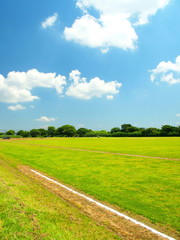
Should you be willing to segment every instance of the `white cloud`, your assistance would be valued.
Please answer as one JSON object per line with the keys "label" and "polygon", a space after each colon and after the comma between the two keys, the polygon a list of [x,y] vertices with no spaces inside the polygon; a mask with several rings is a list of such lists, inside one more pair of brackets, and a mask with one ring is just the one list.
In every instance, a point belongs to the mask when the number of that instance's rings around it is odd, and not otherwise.
{"label": "white cloud", "polygon": [[13,111],[22,110],[26,109],[27,108],[19,104],[15,105],[8,106],[8,109]]}
{"label": "white cloud", "polygon": [[14,103],[21,102],[29,102],[40,98],[37,96],[33,96],[31,92],[32,89],[35,88],[39,87],[46,88],[55,88],[59,95],[63,92],[64,85],[66,84],[66,79],[65,77],[60,75],[56,75],[56,73],[45,73],[39,72],[35,69],[33,69],[26,72],[17,72],[13,71],[8,73],[7,78],[4,78],[4,76],[0,74],[0,102]]}
{"label": "white cloud", "polygon": [[161,80],[162,82],[166,82],[170,85],[171,85],[175,84],[180,83],[180,78],[175,78],[173,74],[174,73],[169,73],[171,74],[168,74],[164,76],[162,76]]}
{"label": "white cloud", "polygon": [[[0,74],[0,102],[11,103],[31,102],[40,98],[37,96],[33,95],[32,91],[36,88],[54,88],[61,97],[65,93],[66,96],[70,96],[82,99],[90,99],[94,97],[100,98],[104,96],[107,100],[112,100],[115,94],[119,93],[119,89],[122,84],[116,81],[105,82],[98,77],[93,78],[89,81],[85,78],[81,77],[81,73],[77,70],[73,70],[69,75],[70,81],[67,86],[65,91],[64,89],[66,82],[66,77],[59,74],[53,73],[44,73],[40,72],[35,69],[33,69],[26,72],[9,72],[6,78]],[[30,104],[30,108],[34,108],[34,106]]]}
{"label": "white cloud", "polygon": [[[135,31],[135,26],[144,24],[148,23],[149,17],[155,14],[158,10],[163,8],[169,4],[170,0],[148,0],[144,1],[140,0],[76,0],[76,6],[83,10],[84,15],[81,17],[76,19],[71,27],[66,27],[64,31],[65,38],[68,40],[72,40],[83,45],[88,46],[93,48],[98,47],[102,48],[102,53],[106,53],[105,49],[107,49],[111,46],[120,48],[125,49],[135,49],[138,38],[137,34]],[[92,7],[99,12],[99,18],[96,17],[90,14]]]}
{"label": "white cloud", "polygon": [[180,113],[177,113],[176,116],[179,117],[180,117]]}
{"label": "white cloud", "polygon": [[114,98],[114,96],[112,95],[108,95],[107,94],[106,99],[111,100],[115,99]]}
{"label": "white cloud", "polygon": [[78,43],[94,48],[95,47],[100,47],[104,48],[101,51],[105,54],[110,46],[118,47],[124,49],[134,49],[136,42],[138,38],[135,32],[130,23],[124,16],[118,15],[104,15],[98,20],[94,17],[88,14],[87,14],[76,20],[71,28],[66,27],[64,32],[67,40],[73,40]]}
{"label": "white cloud", "polygon": [[104,96],[107,98],[111,98],[112,100],[113,95],[114,95],[120,92],[119,91],[118,89],[122,86],[122,84],[117,82],[117,81],[106,82],[97,77],[93,78],[92,78],[88,83],[86,78],[82,78],[81,75],[81,74],[78,70],[74,70],[68,75],[70,75],[70,79],[72,82],[66,92],[66,95],[69,96],[81,99],[88,100],[94,97],[95,97],[99,98]]}
{"label": "white cloud", "polygon": [[35,100],[40,98],[37,96],[32,96],[31,92],[29,90],[16,87],[17,86],[11,86],[7,81],[1,74],[0,76],[0,102],[14,103],[21,102],[27,102]]}
{"label": "white cloud", "polygon": [[107,53],[109,50],[109,48],[102,48],[101,51],[103,54]]}
{"label": "white cloud", "polygon": [[175,84],[180,83],[180,55],[176,57],[175,63],[173,63],[170,61],[167,62],[163,61],[159,63],[155,69],[150,70],[152,73],[150,77],[150,80],[153,82],[157,82],[155,83],[161,82],[165,82],[171,85]]}
{"label": "white cloud", "polygon": [[52,27],[54,25],[58,18],[58,14],[56,13],[54,13],[53,16],[51,16],[45,19],[46,20],[42,22],[41,25],[45,30],[47,27]]}
{"label": "white cloud", "polygon": [[39,119],[35,119],[36,121],[45,122],[49,122],[57,120],[54,118],[49,118],[45,116],[40,117]]}

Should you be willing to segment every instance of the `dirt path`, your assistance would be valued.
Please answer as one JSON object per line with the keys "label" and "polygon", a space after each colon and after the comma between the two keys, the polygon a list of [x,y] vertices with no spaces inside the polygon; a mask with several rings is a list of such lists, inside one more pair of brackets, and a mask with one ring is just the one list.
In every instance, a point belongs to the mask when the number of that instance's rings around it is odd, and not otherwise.
{"label": "dirt path", "polygon": [[172,158],[157,157],[151,156],[138,155],[132,154],[118,153],[103,151],[96,150],[82,149],[66,147],[56,146],[40,144],[32,143],[24,143],[22,144],[33,145],[43,147],[56,148],[68,150],[79,151],[87,152],[98,153],[108,154],[124,156],[136,157],[149,158],[156,159],[167,160],[180,161],[180,159]]}
{"label": "dirt path", "polygon": [[[143,221],[146,225],[142,224],[142,226],[136,224],[130,220],[116,214],[117,210],[114,210],[106,203],[106,206],[102,203],[98,202],[98,206],[96,203],[97,201],[88,196],[78,192],[74,189],[70,188],[65,185],[58,182],[54,179],[49,177],[45,174],[39,171],[38,172],[33,170],[27,166],[20,166],[20,170],[25,174],[36,180],[51,191],[51,192],[64,199],[84,212],[89,216],[94,219],[100,224],[106,225],[106,227],[110,228],[116,232],[122,239],[131,240],[162,240],[164,239],[175,240],[175,238],[164,235],[166,234],[159,235],[156,230],[153,232],[145,227],[142,227],[148,225],[157,229],[159,228],[156,224],[155,228],[147,219],[140,216],[138,220],[142,222]],[[168,232],[161,227],[159,231]],[[167,235],[173,235],[172,232]],[[108,209],[112,209],[113,211],[109,211]],[[106,208],[103,208],[104,205]],[[91,199],[90,201],[87,199]]]}

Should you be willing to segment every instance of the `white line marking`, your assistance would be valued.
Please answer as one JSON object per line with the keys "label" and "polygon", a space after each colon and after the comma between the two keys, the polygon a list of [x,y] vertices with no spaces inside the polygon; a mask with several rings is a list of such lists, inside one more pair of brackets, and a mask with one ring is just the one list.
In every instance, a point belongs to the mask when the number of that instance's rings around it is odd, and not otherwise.
{"label": "white line marking", "polygon": [[101,207],[115,214],[128,220],[149,230],[155,234],[159,235],[167,239],[171,240],[175,240],[175,238],[170,237],[165,234],[162,233],[140,222],[132,218],[109,207],[99,202],[98,202],[91,198],[74,190],[48,177],[47,177],[40,173],[36,171],[31,169],[32,172],[42,177],[43,178],[47,179],[47,180],[52,182],[73,193],[80,196],[85,199],[96,204],[96,205]]}

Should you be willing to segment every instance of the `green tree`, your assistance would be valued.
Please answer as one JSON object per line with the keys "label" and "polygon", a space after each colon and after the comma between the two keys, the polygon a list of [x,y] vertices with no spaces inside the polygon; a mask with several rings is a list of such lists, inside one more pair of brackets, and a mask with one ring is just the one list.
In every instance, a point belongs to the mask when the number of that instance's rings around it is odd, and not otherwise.
{"label": "green tree", "polygon": [[138,127],[132,126],[127,129],[129,133],[131,133],[136,132],[140,130]]}
{"label": "green tree", "polygon": [[15,131],[13,130],[8,130],[6,133],[6,135],[15,135]]}
{"label": "green tree", "polygon": [[40,131],[37,129],[34,129],[30,130],[30,133],[31,137],[40,137],[41,135]]}
{"label": "green tree", "polygon": [[98,135],[98,136],[105,137],[109,137],[110,135],[110,133],[105,130],[99,130],[101,131],[96,131]]}
{"label": "green tree", "polygon": [[16,135],[21,136],[25,135],[24,134],[24,130],[19,130],[16,134]]}
{"label": "green tree", "polygon": [[15,134],[23,137],[30,137],[30,132],[28,131],[20,130]]}
{"label": "green tree", "polygon": [[26,137],[30,137],[30,132],[28,131],[24,131],[23,135],[21,136]]}
{"label": "green tree", "polygon": [[132,126],[131,124],[122,124],[121,127],[121,131],[124,132],[129,132],[129,128],[133,127]]}
{"label": "green tree", "polygon": [[166,136],[170,133],[172,132],[176,132],[176,127],[169,125],[163,125],[161,128],[161,135]]}
{"label": "green tree", "polygon": [[42,128],[38,129],[40,133],[40,134],[42,137],[46,137],[48,134],[48,130],[44,129],[45,128]]}
{"label": "green tree", "polygon": [[133,131],[135,132],[131,132],[127,133],[128,135],[128,137],[142,137],[142,131]]}
{"label": "green tree", "polygon": [[140,132],[142,132],[142,136],[159,136],[160,134],[160,130],[156,128],[146,128],[148,129],[144,129]]}
{"label": "green tree", "polygon": [[56,131],[55,127],[51,126],[49,126],[48,129],[48,136],[53,137],[56,135]]}
{"label": "green tree", "polygon": [[115,128],[112,128],[110,132],[112,133],[110,134],[114,133],[119,132],[122,130],[118,127],[113,127]]}
{"label": "green tree", "polygon": [[136,132],[142,130],[140,128],[133,126],[130,124],[125,124],[121,125],[121,131],[127,133],[131,133]]}
{"label": "green tree", "polygon": [[82,137],[87,133],[93,131],[91,129],[81,128],[79,128],[76,133],[77,134],[81,137]]}
{"label": "green tree", "polygon": [[115,132],[110,135],[113,137],[127,137],[128,135],[128,133],[124,132]]}
{"label": "green tree", "polygon": [[97,131],[91,131],[87,132],[84,136],[85,137],[98,137],[99,136]]}
{"label": "green tree", "polygon": [[72,137],[76,134],[76,130],[74,126],[70,125],[64,125],[60,127],[57,129],[57,132],[58,136],[63,136]]}

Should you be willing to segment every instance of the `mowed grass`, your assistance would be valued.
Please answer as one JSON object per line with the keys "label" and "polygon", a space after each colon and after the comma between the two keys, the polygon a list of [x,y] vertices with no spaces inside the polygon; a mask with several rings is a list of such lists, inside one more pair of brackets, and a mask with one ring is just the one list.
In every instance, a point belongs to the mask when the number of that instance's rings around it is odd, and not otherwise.
{"label": "mowed grass", "polygon": [[[178,212],[179,202],[179,161],[157,159],[136,157],[131,157],[97,153],[84,152],[47,147],[34,146],[23,144],[19,141],[15,142],[12,141],[8,142],[0,142],[1,152],[11,160],[11,164],[15,165],[20,164],[28,165],[60,180],[60,181],[86,193],[102,201],[109,203],[121,211],[129,212],[129,215],[141,215],[145,217],[155,224],[168,229],[173,232],[179,232],[179,216]],[[54,139],[50,145],[53,145]],[[26,143],[30,142],[26,139]],[[39,140],[40,144],[43,141]]]}
{"label": "mowed grass", "polygon": [[123,153],[128,154],[132,154],[150,156],[161,157],[172,158],[176,158],[180,159],[180,137],[141,137],[137,138],[131,137],[129,138],[56,138],[36,139],[28,140],[28,142],[40,144],[58,146],[62,147],[77,148],[95,150],[115,152]]}
{"label": "mowed grass", "polygon": [[80,212],[80,211],[51,193],[34,181],[18,171],[19,170],[8,163],[0,154],[0,240],[17,240],[22,239],[51,240],[57,239],[64,240],[90,240],[94,239],[99,240],[120,239],[119,237],[102,226],[98,226],[95,222]]}

